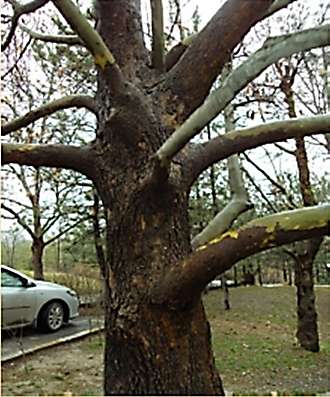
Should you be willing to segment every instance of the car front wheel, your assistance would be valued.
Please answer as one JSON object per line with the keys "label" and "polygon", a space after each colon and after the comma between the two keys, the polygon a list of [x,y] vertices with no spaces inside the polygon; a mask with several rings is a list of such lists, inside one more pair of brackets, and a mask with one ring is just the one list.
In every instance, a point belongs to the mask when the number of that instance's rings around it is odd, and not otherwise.
{"label": "car front wheel", "polygon": [[54,332],[60,329],[62,326],[64,322],[64,309],[63,305],[59,302],[53,302],[49,304],[48,304],[42,312],[40,316],[40,325],[42,329],[48,332]]}

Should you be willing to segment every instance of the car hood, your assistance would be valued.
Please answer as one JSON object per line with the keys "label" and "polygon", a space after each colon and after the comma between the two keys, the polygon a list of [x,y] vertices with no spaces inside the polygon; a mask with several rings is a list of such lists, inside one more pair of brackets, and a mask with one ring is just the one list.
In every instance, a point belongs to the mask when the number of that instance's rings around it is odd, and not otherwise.
{"label": "car hood", "polygon": [[32,282],[38,286],[42,286],[50,288],[59,289],[63,289],[65,288],[69,290],[69,288],[59,284],[54,284],[56,283],[49,282],[38,280],[32,280],[34,281]]}

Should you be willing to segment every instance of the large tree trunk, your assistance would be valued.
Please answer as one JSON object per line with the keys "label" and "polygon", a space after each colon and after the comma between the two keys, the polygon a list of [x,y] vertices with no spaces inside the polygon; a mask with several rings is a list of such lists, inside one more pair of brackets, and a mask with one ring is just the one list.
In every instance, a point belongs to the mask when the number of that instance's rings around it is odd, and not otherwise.
{"label": "large tree trunk", "polygon": [[169,186],[164,190],[153,189],[137,193],[136,177],[133,168],[122,168],[122,174],[126,177],[125,189],[117,187],[116,203],[111,208],[110,226],[108,232],[108,256],[110,260],[107,265],[108,293],[106,317],[105,391],[106,395],[195,394],[223,394],[221,382],[216,369],[211,349],[210,330],[201,301],[197,301],[182,310],[177,310],[173,307],[158,305],[151,302],[149,293],[153,286],[177,261],[182,259],[190,250],[187,211],[187,194]]}
{"label": "large tree trunk", "polygon": [[106,283],[106,332],[104,390],[106,395],[126,395],[201,394],[216,395],[223,394],[223,389],[215,364],[211,347],[210,329],[200,297],[188,306],[179,309],[168,304],[156,304],[152,302],[152,291],[164,276],[191,252],[188,210],[189,188],[183,184],[181,166],[177,164],[177,171],[168,178],[157,173],[150,158],[171,130],[163,127],[163,118],[167,111],[160,109],[161,100],[158,94],[149,96],[128,84],[125,95],[112,95],[111,108],[107,99],[111,96],[105,81],[99,79],[99,106],[101,115],[94,147],[97,157],[97,173],[94,178],[98,191],[109,216],[107,232],[107,257],[104,271]]}
{"label": "large tree trunk", "polygon": [[43,265],[43,261],[42,261],[44,249],[45,245],[42,239],[34,238],[36,239],[33,239],[31,248],[32,254],[32,265],[34,276],[34,278],[40,280],[44,280]]}

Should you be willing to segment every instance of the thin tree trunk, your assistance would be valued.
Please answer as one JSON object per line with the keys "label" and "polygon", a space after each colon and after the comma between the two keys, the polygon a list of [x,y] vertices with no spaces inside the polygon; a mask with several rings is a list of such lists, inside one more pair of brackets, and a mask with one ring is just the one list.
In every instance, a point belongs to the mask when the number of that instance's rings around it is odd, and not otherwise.
{"label": "thin tree trunk", "polygon": [[293,285],[293,282],[292,267],[290,262],[288,265],[288,285],[291,286]]}
{"label": "thin tree trunk", "polygon": [[[299,343],[304,349],[315,352],[319,351],[319,343],[317,317],[313,279],[313,262],[322,242],[322,239],[316,238],[299,244],[298,252],[294,253],[295,261],[295,281],[297,297],[297,338]],[[301,194],[304,206],[311,206],[317,204],[313,192],[310,177],[307,154],[304,138],[296,138],[296,159],[299,177]],[[289,117],[293,118],[297,117],[294,97],[293,86],[298,66],[294,67],[285,65],[284,70],[278,65],[276,66],[281,78],[281,89],[285,96],[285,101],[287,104]]]}
{"label": "thin tree trunk", "polygon": [[31,248],[32,252],[32,265],[34,276],[34,278],[40,280],[44,280],[43,265],[43,261],[42,261],[44,249],[45,245],[42,239],[33,239]]}
{"label": "thin tree trunk", "polygon": [[226,278],[224,274],[221,277],[221,285],[223,290],[224,296],[224,309],[226,310],[230,310],[231,306],[230,308],[229,294],[229,290],[226,282]]}
{"label": "thin tree trunk", "polygon": [[238,281],[238,276],[237,267],[235,264],[234,269],[234,284],[236,288],[239,284]]}
{"label": "thin tree trunk", "polygon": [[314,352],[319,352],[319,342],[317,322],[317,313],[315,309],[315,297],[313,279],[313,260],[311,260],[310,255],[299,255],[295,263],[295,283],[297,290],[297,304],[298,323],[296,335],[300,345],[307,350]]}
{"label": "thin tree trunk", "polygon": [[287,268],[287,264],[285,261],[282,267],[283,275],[283,279],[284,283],[287,283],[288,279],[287,270],[286,266]]}
{"label": "thin tree trunk", "polygon": [[260,286],[264,285],[263,284],[262,270],[260,264],[258,263],[257,267],[258,281]]}

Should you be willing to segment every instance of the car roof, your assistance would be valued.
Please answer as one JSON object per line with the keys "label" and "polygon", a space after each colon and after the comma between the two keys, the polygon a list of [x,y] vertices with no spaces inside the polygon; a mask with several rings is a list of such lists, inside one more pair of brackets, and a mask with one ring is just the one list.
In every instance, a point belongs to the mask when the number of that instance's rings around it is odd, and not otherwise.
{"label": "car roof", "polygon": [[1,265],[1,269],[4,269],[12,272],[22,277],[27,278],[32,280],[32,278],[21,272],[11,267],[5,265]]}

